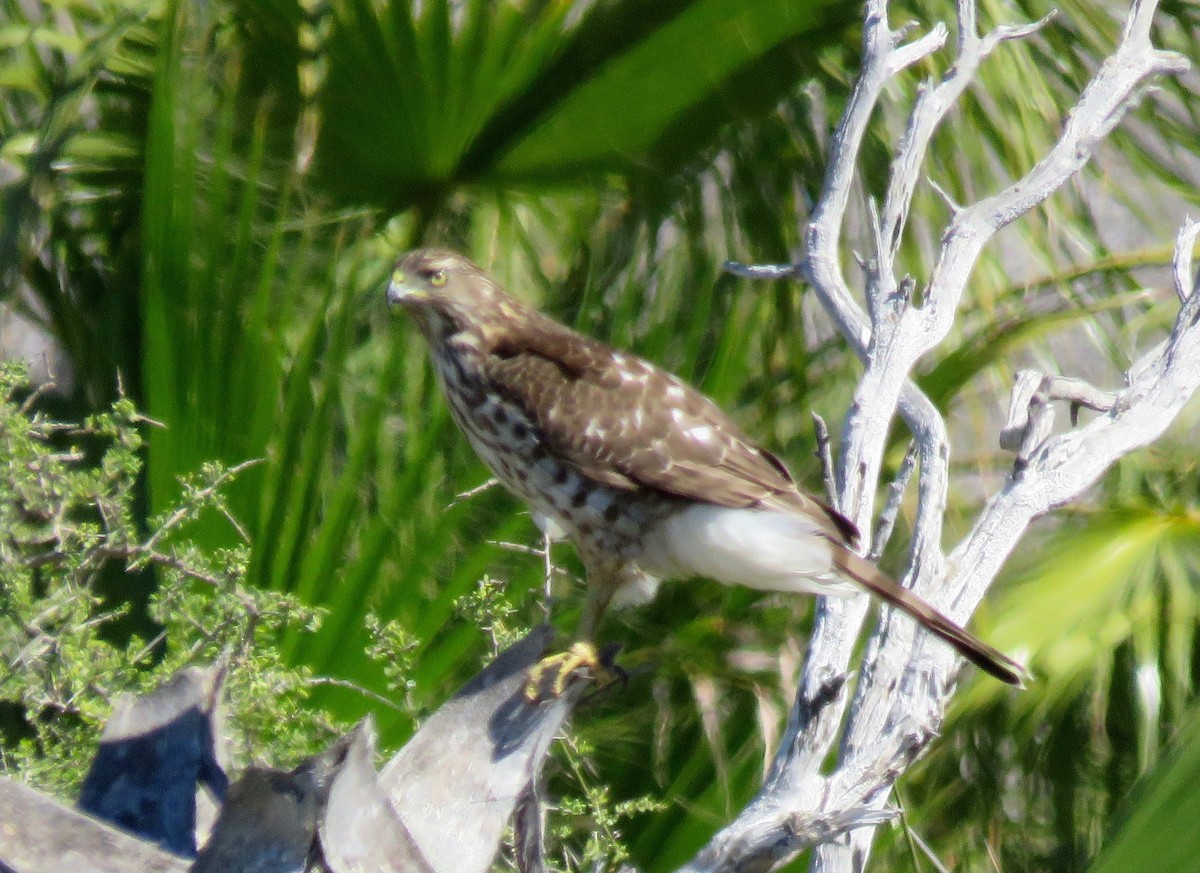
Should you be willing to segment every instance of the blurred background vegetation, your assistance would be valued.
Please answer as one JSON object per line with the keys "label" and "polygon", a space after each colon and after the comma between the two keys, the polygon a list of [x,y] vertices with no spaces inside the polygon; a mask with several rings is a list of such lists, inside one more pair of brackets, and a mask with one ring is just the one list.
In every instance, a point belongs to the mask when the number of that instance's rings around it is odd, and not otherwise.
{"label": "blurred background vegetation", "polygon": [[[456,501],[488,475],[452,426],[415,333],[385,312],[381,286],[398,251],[427,242],[462,248],[519,295],[591,334],[631,348],[700,385],[817,488],[809,409],[839,422],[855,382],[857,365],[804,290],[790,283],[751,284],[722,273],[723,261],[786,262],[820,188],[825,150],[857,65],[859,7],[830,0],[525,0],[230,0],[195,4],[142,0],[0,0],[0,277],[5,355],[29,357],[35,377],[55,383],[30,408],[76,421],[127,396],[144,417],[144,467],[128,490],[133,527],[147,537],[181,498],[181,476],[261,458],[223,487],[223,510],[194,518],[177,544],[219,556],[243,547],[246,583],[321,610],[322,622],[272,622],[270,640],[290,681],[306,681],[321,722],[348,723],[370,709],[393,748],[489,655],[477,605],[515,628],[539,621],[543,565],[537,531],[515,500],[496,488]],[[982,870],[1187,869],[1148,847],[1196,846],[1197,702],[1200,527],[1194,408],[1165,441],[1122,462],[1085,502],[1042,522],[976,620],[983,637],[1029,661],[1039,680],[1021,694],[971,676],[930,756],[898,786],[905,826],[881,831],[873,866],[893,870]],[[1131,360],[1166,332],[1177,307],[1164,269],[1179,218],[1198,201],[1196,78],[1162,84],[1069,189],[1004,233],[977,270],[957,331],[919,378],[951,422],[956,477],[948,532],[959,536],[1011,465],[995,439],[1014,370],[1029,365],[1114,386]],[[787,710],[812,603],[695,583],[668,585],[653,605],[609,620],[607,635],[624,642],[629,687],[599,697],[577,715],[577,749],[560,772],[607,788],[612,802],[645,797],[661,806],[611,824],[641,870],[675,868],[753,795]],[[1049,28],[998,50],[936,141],[925,172],[957,203],[993,192],[1044,155],[1075,95],[1120,34],[1121,6],[1064,0]],[[91,644],[140,653],[147,672],[177,663],[189,637],[162,619],[154,562],[136,561],[88,579],[114,616]],[[0,735],[10,751],[54,718],[99,718],[95,704],[14,694],[29,663],[0,642]],[[944,53],[892,84],[863,155],[862,193],[881,192],[887,158],[919,81],[951,63]],[[903,258],[915,277],[927,274],[948,209],[930,184],[918,196]],[[1174,1],[1161,9],[1158,43],[1196,57],[1200,6]],[[579,568],[567,547],[556,549],[555,622],[565,632],[575,621]],[[1045,2],[982,0],[984,26],[1041,18]],[[383,621],[405,668],[405,688],[368,654]],[[950,20],[950,4],[916,1],[896,8],[892,20]],[[34,763],[51,748],[2,757],[5,768],[63,786]],[[577,803],[562,813],[581,832],[596,824]],[[25,607],[4,591],[0,604],[10,617]],[[586,851],[567,839],[558,860]],[[382,708],[367,690],[403,703]]]}

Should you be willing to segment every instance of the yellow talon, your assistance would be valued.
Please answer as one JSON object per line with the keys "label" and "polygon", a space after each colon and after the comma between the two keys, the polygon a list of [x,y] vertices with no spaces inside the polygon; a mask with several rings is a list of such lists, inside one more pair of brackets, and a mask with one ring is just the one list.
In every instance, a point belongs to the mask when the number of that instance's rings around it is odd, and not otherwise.
{"label": "yellow talon", "polygon": [[525,691],[525,698],[533,704],[559,698],[565,692],[574,677],[586,675],[602,688],[626,677],[624,672],[612,662],[616,650],[601,652],[590,642],[575,642],[567,651],[544,658],[530,669]]}

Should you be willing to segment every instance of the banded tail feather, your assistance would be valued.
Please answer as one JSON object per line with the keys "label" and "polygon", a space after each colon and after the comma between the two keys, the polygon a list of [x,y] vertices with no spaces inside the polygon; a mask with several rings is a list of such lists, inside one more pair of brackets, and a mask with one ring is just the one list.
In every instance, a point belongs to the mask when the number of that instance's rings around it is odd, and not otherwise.
{"label": "banded tail feather", "polygon": [[951,620],[918,595],[900,585],[870,562],[845,547],[835,546],[833,560],[838,569],[872,594],[911,617],[920,625],[951,645],[966,659],[997,679],[1011,685],[1023,687],[1028,674],[1024,667],[998,650],[982,641]]}

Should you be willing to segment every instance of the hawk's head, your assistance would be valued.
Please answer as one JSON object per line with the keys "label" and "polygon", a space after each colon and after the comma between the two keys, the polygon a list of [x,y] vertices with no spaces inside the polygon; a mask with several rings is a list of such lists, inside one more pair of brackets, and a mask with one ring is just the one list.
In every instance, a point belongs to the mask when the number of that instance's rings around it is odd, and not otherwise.
{"label": "hawk's head", "polygon": [[390,304],[402,306],[412,314],[429,341],[437,341],[464,330],[485,330],[490,326],[502,324],[518,315],[522,307],[484,274],[482,270],[468,259],[453,251],[437,249],[417,249],[402,256],[394,268],[387,291],[387,299]]}

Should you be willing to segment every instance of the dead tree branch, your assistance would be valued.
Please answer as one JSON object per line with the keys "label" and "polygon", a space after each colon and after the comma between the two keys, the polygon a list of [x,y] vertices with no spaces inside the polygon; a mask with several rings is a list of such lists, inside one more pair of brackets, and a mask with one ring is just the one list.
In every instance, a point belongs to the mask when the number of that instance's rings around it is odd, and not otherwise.
{"label": "dead tree branch", "polygon": [[[885,0],[867,3],[863,40],[863,67],[832,142],[822,197],[806,228],[804,258],[791,275],[806,280],[865,367],[845,422],[834,497],[838,506],[862,531],[870,530],[889,424],[898,413],[914,434],[919,465],[917,519],[904,581],[960,621],[969,617],[1033,517],[1076,498],[1119,457],[1157,438],[1200,384],[1200,300],[1189,257],[1196,226],[1181,231],[1176,249],[1175,286],[1184,303],[1169,339],[1130,368],[1126,389],[1108,394],[1079,380],[1033,375],[1020,382],[1003,441],[1020,452],[1012,474],[948,558],[942,548],[942,525],[949,479],[950,445],[942,415],[910,379],[916,364],[948,336],[981,250],[999,229],[1038,206],[1078,173],[1155,78],[1187,69],[1184,57],[1156,49],[1149,40],[1155,2],[1134,1],[1115,51],[1093,77],[1064,121],[1058,141],[1026,175],[992,196],[953,209],[938,258],[914,303],[915,279],[896,274],[896,259],[931,138],[988,56],[1004,42],[1034,33],[1046,20],[979,34],[974,3],[958,0],[955,60],[941,79],[921,85],[893,160],[883,208],[871,210],[873,255],[864,261],[863,306],[842,271],[841,235],[865,132],[887,82],[899,71],[946,46],[948,29],[939,23],[922,37],[906,43],[906,31],[889,28]],[[863,598],[822,601],[789,724],[761,792],[685,869],[692,872],[769,870],[805,847],[816,845],[814,871],[861,870],[892,784],[937,735],[959,664],[954,652],[907,621],[885,618],[870,645],[851,701],[850,660],[868,605]],[[1052,437],[1048,412],[1054,399],[1100,412],[1087,426]],[[839,764],[824,774],[823,763],[840,737]],[[775,276],[771,267],[747,267],[742,275]]]}

